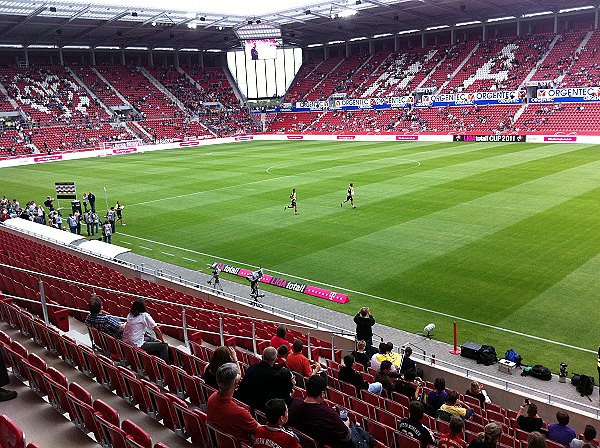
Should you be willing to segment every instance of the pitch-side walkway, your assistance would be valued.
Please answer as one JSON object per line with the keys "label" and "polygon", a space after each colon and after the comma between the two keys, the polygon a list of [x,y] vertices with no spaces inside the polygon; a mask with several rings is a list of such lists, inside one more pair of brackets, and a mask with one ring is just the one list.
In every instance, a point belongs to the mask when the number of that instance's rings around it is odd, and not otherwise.
{"label": "pitch-side walkway", "polygon": [[[436,358],[436,367],[452,371],[524,396],[537,397],[539,401],[558,405],[559,403],[549,399],[547,393],[565,398],[575,403],[564,403],[564,407],[571,407],[597,416],[599,411],[598,387],[596,387],[592,402],[578,394],[569,379],[564,383],[560,383],[556,374],[549,383],[528,376],[523,378],[518,371],[514,376],[498,372],[498,365],[485,366],[469,359],[450,354],[451,345],[376,323],[373,332],[385,340],[393,342],[396,348],[408,343],[413,344],[413,358],[419,363],[419,354],[423,351],[429,356],[434,354]],[[261,290],[265,295],[261,300],[267,310],[272,306],[344,329],[354,334],[355,326],[353,319],[354,314],[348,315]],[[130,252],[119,256],[120,259],[139,266],[143,265],[145,270],[157,269],[170,276],[175,276],[205,287],[210,278],[210,274],[192,270],[135,254]],[[248,284],[238,283],[221,278],[221,282],[225,291],[250,300],[250,288]],[[352,308],[353,314],[361,307],[360,303],[352,302],[347,305]],[[595,357],[591,354],[590,363],[595,364]],[[543,393],[535,393],[527,388],[535,389]],[[376,309],[373,315],[377,318]],[[415,349],[414,345],[423,350]],[[378,343],[374,337],[375,345]],[[554,422],[553,418],[549,421]]]}

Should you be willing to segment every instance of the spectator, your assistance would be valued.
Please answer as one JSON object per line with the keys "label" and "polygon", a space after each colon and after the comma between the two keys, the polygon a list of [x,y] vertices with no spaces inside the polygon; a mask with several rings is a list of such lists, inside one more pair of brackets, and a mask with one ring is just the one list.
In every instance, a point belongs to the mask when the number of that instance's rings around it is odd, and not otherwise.
{"label": "spectator", "polygon": [[13,399],[17,397],[19,394],[15,391],[5,389],[4,386],[10,384],[10,379],[8,375],[7,369],[4,361],[2,352],[0,350],[0,402],[8,401]]}
{"label": "spectator", "polygon": [[546,448],[546,442],[545,438],[541,433],[537,431],[533,431],[528,435],[527,442],[527,448]]}
{"label": "spectator", "polygon": [[[169,346],[163,340],[162,332],[148,312],[146,308],[144,299],[136,299],[132,304],[130,312],[127,317],[123,332],[123,341],[140,348],[148,353],[159,357],[169,364],[170,360]],[[154,331],[156,338],[146,335],[146,331]]]}
{"label": "spectator", "polygon": [[428,397],[427,403],[430,407],[431,413],[433,416],[437,415],[437,411],[446,401],[448,394],[445,390],[445,379],[440,377],[439,377],[434,380],[434,389],[429,392]]}
{"label": "spectator", "polygon": [[273,366],[277,357],[277,350],[273,347],[266,347],[263,352],[261,362],[250,366],[246,371],[244,377],[241,381],[235,395],[236,398],[245,403],[254,409],[263,409],[271,390],[276,371]]}
{"label": "spectator", "polygon": [[517,414],[517,423],[520,429],[527,432],[539,431],[543,425],[543,420],[537,414],[537,407],[535,403],[531,403],[527,400],[525,400],[522,406],[521,405],[519,411]]}
{"label": "spectator", "polygon": [[277,355],[276,364],[279,366],[283,367],[287,367],[287,359],[289,352],[288,347],[285,345],[281,345],[277,350]]}
{"label": "spectator", "polygon": [[219,346],[213,353],[212,357],[208,365],[205,369],[202,376],[205,383],[215,389],[219,389],[216,378],[216,373],[219,367],[226,363],[235,363],[238,367],[239,371],[239,365],[235,351],[232,347]]}
{"label": "spectator", "polygon": [[411,347],[406,347],[404,351],[404,355],[400,368],[400,373],[403,374],[408,370],[413,368],[416,372],[416,362],[409,357],[412,355],[412,351]]}
{"label": "spectator", "polygon": [[394,384],[391,378],[395,374],[392,370],[392,365],[390,361],[385,360],[381,364],[379,369],[376,373],[374,380],[382,384],[382,388],[387,391],[389,396],[391,396],[391,394],[394,390]]}
{"label": "spectator", "polygon": [[502,434],[502,425],[497,422],[490,422],[485,426],[484,431],[478,434],[476,438],[472,440],[468,447],[469,448],[495,448],[498,446],[498,442]]}
{"label": "spectator", "polygon": [[102,313],[102,300],[97,296],[93,295],[89,302],[89,313],[84,323],[89,327],[97,328],[98,330],[107,334],[117,339],[122,339],[123,331],[125,324],[121,322],[119,318]]}
{"label": "spectator", "polygon": [[453,415],[450,419],[449,425],[450,433],[442,435],[438,443],[438,448],[466,448],[466,444],[463,438],[463,433],[464,423],[463,419],[457,416]]}
{"label": "spectator", "polygon": [[207,422],[219,430],[232,435],[238,440],[249,444],[259,428],[258,424],[250,414],[248,410],[240,406],[234,402],[233,397],[234,392],[239,383],[240,377],[238,366],[234,363],[226,363],[219,367],[216,373],[216,378],[219,390],[211,395],[207,403]]}
{"label": "spectator", "polygon": [[466,419],[470,418],[474,414],[474,410],[467,406],[465,403],[458,399],[458,394],[455,390],[448,393],[447,399],[445,404],[440,407],[441,410],[450,414],[459,416]]}
{"label": "spectator", "polygon": [[569,421],[570,420],[569,416],[566,412],[562,411],[558,411],[556,415],[557,423],[548,425],[547,439],[563,445],[568,448],[572,440],[577,437],[576,432],[572,428],[568,427]]}
{"label": "spectator", "polygon": [[583,434],[584,439],[582,440],[575,438],[570,442],[570,448],[582,448],[584,444],[589,444],[593,446],[597,446],[595,439],[597,435],[597,432],[594,426],[590,425],[586,425]]}
{"label": "spectator", "polygon": [[353,319],[356,325],[356,340],[364,340],[366,343],[366,350],[368,354],[371,354],[373,345],[372,341],[373,333],[372,328],[375,324],[375,320],[373,316],[372,316],[368,307],[362,307]]}
{"label": "spectator", "polygon": [[256,448],[301,448],[298,439],[294,433],[290,430],[285,429],[284,426],[288,420],[288,409],[286,403],[280,399],[270,399],[265,406],[265,416],[267,420],[267,424],[258,428],[253,446]]}
{"label": "spectator", "polygon": [[320,371],[320,365],[317,363],[312,363],[304,356],[302,352],[303,348],[303,344],[300,339],[296,339],[293,344],[293,353],[289,354],[287,361],[287,365],[289,369],[295,372],[299,372],[301,374],[305,377],[309,377]]}
{"label": "spectator", "polygon": [[422,448],[426,448],[429,445],[434,445],[435,443],[433,436],[429,429],[422,424],[421,421],[424,415],[424,408],[423,403],[416,401],[411,401],[409,404],[409,417],[401,420],[398,426],[398,430],[419,440]]}
{"label": "spectator", "polygon": [[363,340],[358,340],[356,346],[356,350],[351,353],[354,357],[356,362],[362,364],[365,368],[369,367],[370,362],[370,358],[366,352],[366,342]]}
{"label": "spectator", "polygon": [[409,369],[411,370],[406,371],[402,379],[396,381],[394,385],[394,389],[398,392],[409,397],[410,400],[418,400],[422,392],[422,380],[416,376],[416,373],[414,369]]}
{"label": "spectator", "polygon": [[307,397],[304,399],[298,398],[294,399],[290,407],[288,424],[292,427],[304,433],[315,440],[321,445],[329,445],[334,448],[354,448],[351,438],[351,432],[349,428],[349,421],[343,422],[339,415],[334,409],[324,405],[325,398],[325,394],[327,387],[327,379],[319,375],[313,375],[308,380],[306,384],[306,389]]}
{"label": "spectator", "polygon": [[384,343],[383,342],[379,344],[379,352],[373,355],[371,359],[371,367],[375,370],[379,369],[380,364],[384,360],[389,360],[392,364],[392,371],[396,371],[400,368],[401,362],[401,358],[399,354],[393,353],[393,343],[390,342]]}
{"label": "spectator", "polygon": [[280,346],[285,345],[288,349],[288,351],[291,351],[292,347],[290,343],[285,339],[287,330],[283,325],[279,325],[276,331],[276,335],[271,338],[270,345],[271,347],[275,347],[277,350]]}
{"label": "spectator", "polygon": [[286,367],[282,367],[276,371],[273,381],[271,390],[267,398],[267,401],[273,398],[283,399],[288,407],[292,401],[293,390],[296,383],[294,374]]}
{"label": "spectator", "polygon": [[484,390],[482,385],[476,381],[472,381],[469,389],[464,394],[478,399],[480,403],[480,407],[484,408],[487,400],[488,400],[486,392]]}
{"label": "spectator", "polygon": [[362,378],[362,375],[354,370],[353,366],[355,361],[353,355],[346,355],[343,359],[344,365],[340,369],[338,373],[338,380],[354,385],[357,391],[363,390],[367,390],[378,395],[381,395],[382,386],[381,383],[374,382],[373,384],[370,384]]}

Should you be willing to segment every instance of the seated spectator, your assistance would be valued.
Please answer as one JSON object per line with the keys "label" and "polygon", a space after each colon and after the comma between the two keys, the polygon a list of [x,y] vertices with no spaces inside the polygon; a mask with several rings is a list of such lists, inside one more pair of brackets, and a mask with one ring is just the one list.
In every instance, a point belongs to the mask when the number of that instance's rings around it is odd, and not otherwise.
{"label": "seated spectator", "polygon": [[394,390],[394,384],[391,379],[393,374],[392,369],[392,365],[390,361],[385,360],[381,364],[379,369],[376,373],[374,380],[382,385],[382,388],[387,391],[389,397],[391,394]]}
{"label": "seated spectator", "polygon": [[537,431],[533,431],[528,435],[527,442],[527,448],[545,448],[547,447],[545,438],[541,433]]}
{"label": "seated spectator", "polygon": [[366,341],[362,340],[357,341],[356,350],[351,353],[354,357],[356,362],[362,364],[365,368],[369,367],[370,359],[366,351]]}
{"label": "seated spectator", "polygon": [[218,389],[216,378],[216,372],[223,364],[232,362],[238,365],[238,371],[239,369],[239,365],[235,351],[232,347],[219,346],[213,353],[212,357],[208,365],[203,372],[202,377],[205,383],[215,389]]}
{"label": "seated spectator", "polygon": [[478,434],[476,438],[472,440],[468,447],[469,448],[497,448],[499,440],[502,434],[502,425],[497,422],[490,422],[485,426],[484,431]]}
{"label": "seated spectator", "polygon": [[0,351],[0,402],[8,401],[14,399],[18,396],[18,393],[15,391],[5,389],[4,386],[10,385],[10,380],[6,366],[3,357],[2,351]]}
{"label": "seated spectator", "polygon": [[100,331],[105,333],[117,339],[122,339],[123,331],[125,325],[119,318],[102,313],[102,302],[100,298],[94,295],[89,302],[89,314],[86,318],[85,323],[88,327],[96,328]]}
{"label": "seated spectator", "polygon": [[344,364],[340,369],[338,373],[338,380],[354,385],[357,391],[363,390],[367,390],[380,396],[382,388],[381,383],[374,382],[373,384],[370,384],[362,378],[362,375],[354,370],[353,366],[355,361],[353,355],[347,355],[343,358]]}
{"label": "seated spectator", "polygon": [[289,352],[288,347],[285,345],[281,345],[277,350],[277,354],[276,365],[283,367],[287,367],[287,359]]}
{"label": "seated spectator", "polygon": [[400,368],[400,373],[403,374],[408,370],[413,368],[416,372],[416,362],[409,357],[412,355],[412,351],[411,347],[406,347],[404,351],[404,355]]}
{"label": "seated spectator", "polygon": [[450,432],[441,436],[438,443],[438,448],[466,448],[466,444],[463,438],[464,423],[463,419],[457,416],[453,415],[450,419],[449,426]]}
{"label": "seated spectator", "polygon": [[583,434],[584,439],[580,440],[576,438],[573,439],[570,444],[570,448],[582,448],[584,444],[589,444],[596,447],[595,439],[597,435],[597,432],[594,426],[590,425],[586,425]]}
{"label": "seated spectator", "polygon": [[301,374],[305,377],[309,377],[320,371],[320,365],[317,363],[311,363],[306,356],[304,356],[302,352],[303,348],[303,344],[300,339],[296,339],[293,344],[293,353],[289,354],[287,360],[287,365],[290,370],[297,372]]}
{"label": "seated spectator", "polygon": [[225,363],[216,371],[216,378],[219,390],[210,396],[207,403],[207,422],[211,425],[220,430],[235,437],[238,440],[250,444],[260,426],[258,424],[251,415],[248,410],[235,403],[233,399],[233,394],[240,380],[240,375],[237,365],[233,363]]}
{"label": "seated spectator", "polygon": [[548,425],[547,439],[563,445],[568,448],[573,439],[577,437],[576,433],[573,429],[568,426],[570,420],[569,416],[566,412],[562,411],[558,411],[556,415],[557,423]]}
{"label": "seated spectator", "polygon": [[472,416],[475,411],[465,404],[465,403],[458,399],[458,394],[455,390],[448,393],[446,403],[439,408],[443,411],[453,415],[468,419]]}
{"label": "seated spectator", "polygon": [[267,401],[273,398],[283,399],[288,406],[291,404],[292,400],[294,386],[296,385],[295,376],[288,368],[282,367],[276,371],[271,390],[267,398]]}
{"label": "seated spectator", "polygon": [[422,380],[416,376],[416,373],[414,369],[409,369],[411,370],[406,371],[403,377],[395,382],[394,387],[395,391],[407,396],[412,400],[418,400],[422,392]]}
{"label": "seated spectator", "polygon": [[285,338],[287,331],[283,325],[278,325],[275,336],[273,336],[270,342],[270,346],[277,349],[284,344],[288,349],[288,351],[291,351],[292,347],[291,345]]}
{"label": "seated spectator", "polygon": [[445,390],[445,382],[444,378],[439,377],[434,380],[434,389],[429,392],[428,397],[427,403],[429,406],[433,416],[437,415],[437,411],[446,401],[448,394]]}
{"label": "seated spectator", "polygon": [[425,448],[429,445],[434,445],[435,443],[434,438],[430,430],[421,423],[424,416],[424,408],[423,403],[416,401],[411,401],[409,404],[409,417],[401,420],[398,426],[398,430],[403,433],[413,437],[421,442],[421,447]]}
{"label": "seated spectator", "polygon": [[517,414],[517,423],[520,429],[527,432],[540,431],[543,425],[543,420],[537,414],[537,407],[535,403],[531,403],[527,400],[525,400],[522,406],[521,405],[519,411]]}
{"label": "seated spectator", "polygon": [[301,448],[297,436],[290,430],[285,429],[284,426],[288,420],[288,409],[284,400],[274,398],[266,402],[265,409],[265,415],[267,424],[258,428],[253,446],[256,448]]}
{"label": "seated spectator", "polygon": [[379,352],[373,355],[371,359],[371,367],[376,370],[378,369],[380,365],[383,360],[389,360],[392,364],[392,371],[398,371],[401,365],[401,356],[397,353],[393,353],[393,343],[389,342],[385,343],[381,342],[379,346]]}
{"label": "seated spectator", "polygon": [[236,398],[245,403],[254,409],[263,409],[271,390],[276,372],[274,365],[277,355],[277,350],[273,347],[266,347],[263,352],[261,362],[248,367],[244,376],[240,383],[235,395]]}
{"label": "seated spectator", "polygon": [[[136,299],[132,304],[123,332],[123,341],[129,344],[140,348],[149,354],[154,355],[164,360],[165,362],[170,363],[170,357],[169,346],[163,340],[162,332],[148,312],[146,308],[144,299]],[[157,337],[155,338],[146,334],[147,331],[153,331]]]}
{"label": "seated spectator", "polygon": [[487,400],[486,395],[488,394],[484,390],[482,385],[476,381],[472,381],[470,388],[464,394],[478,399],[480,403],[480,408],[484,408]]}
{"label": "seated spectator", "polygon": [[306,384],[306,390],[307,396],[305,399],[299,398],[294,399],[289,409],[289,416],[288,425],[304,433],[310,437],[316,440],[319,445],[329,445],[334,448],[353,448],[354,446],[351,437],[351,432],[349,426],[349,420],[344,422],[336,411],[324,404],[327,385],[327,379],[319,375],[313,375],[308,380]]}

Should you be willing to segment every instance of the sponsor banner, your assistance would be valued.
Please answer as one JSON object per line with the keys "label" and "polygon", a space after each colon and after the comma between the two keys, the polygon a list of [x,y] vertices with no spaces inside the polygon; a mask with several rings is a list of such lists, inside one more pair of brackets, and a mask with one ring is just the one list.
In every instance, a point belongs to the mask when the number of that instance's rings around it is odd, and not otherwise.
{"label": "sponsor banner", "polygon": [[336,139],[339,140],[353,140],[357,137],[353,135],[336,135]]}
{"label": "sponsor banner", "polygon": [[296,102],[295,104],[295,108],[300,109],[315,110],[319,111],[320,110],[324,110],[329,109],[329,101],[325,100],[323,101],[314,101]]}
{"label": "sponsor banner", "polygon": [[55,182],[55,191],[57,199],[77,199],[76,190],[76,186],[75,182]]}
{"label": "sponsor banner", "polygon": [[518,91],[498,91],[476,92],[466,92],[450,94],[428,95],[423,95],[420,102],[416,103],[417,107],[437,107],[452,106],[475,105],[510,104],[520,104],[526,96],[526,90],[520,90]]}
{"label": "sponsor banner", "polygon": [[51,161],[55,161],[62,160],[63,156],[61,155],[47,155],[49,156],[34,157],[34,162],[37,163],[42,163]]}
{"label": "sponsor banner", "polygon": [[526,142],[526,136],[522,135],[454,135],[454,141],[461,142]]}
{"label": "sponsor banner", "polygon": [[567,142],[572,143],[577,141],[577,137],[575,136],[544,136],[543,140],[545,141],[543,142]]}
{"label": "sponsor banner", "polygon": [[577,99],[585,101],[600,101],[600,87],[583,87],[581,88],[574,88],[540,89],[537,90],[537,98],[543,101],[561,101]]}
{"label": "sponsor banner", "polygon": [[[292,291],[309,295],[338,303],[346,303],[350,301],[347,295],[321,288],[296,282],[281,278],[275,277],[264,273],[259,282],[272,285]],[[233,266],[216,262],[215,263],[221,270],[223,272],[246,278],[253,271],[246,269],[240,268]]]}
{"label": "sponsor banner", "polygon": [[419,139],[418,135],[396,135],[395,137],[396,141],[415,141]]}
{"label": "sponsor banner", "polygon": [[137,151],[137,148],[135,147],[128,147],[130,148],[114,149],[113,149],[112,153],[116,155],[127,154],[132,153]]}
{"label": "sponsor banner", "polygon": [[246,136],[241,136],[235,137],[235,141],[246,141],[253,140],[253,136],[249,135],[244,135]]}
{"label": "sponsor banner", "polygon": [[286,136],[287,140],[302,140],[303,138],[303,136],[301,135],[288,135]]}

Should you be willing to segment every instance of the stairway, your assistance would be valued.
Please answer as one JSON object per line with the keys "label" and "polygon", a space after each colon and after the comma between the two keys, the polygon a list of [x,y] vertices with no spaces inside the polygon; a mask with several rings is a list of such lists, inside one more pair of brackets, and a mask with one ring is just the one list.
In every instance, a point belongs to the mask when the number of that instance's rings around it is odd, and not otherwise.
{"label": "stairway", "polygon": [[127,100],[109,81],[94,67],[92,67],[92,69],[97,76],[110,88],[123,103],[125,105],[129,106],[132,110],[136,110],[131,103],[127,101]]}
{"label": "stairway", "polygon": [[92,98],[106,111],[109,116],[113,117],[113,111],[108,108],[91,90],[77,75],[70,67],[66,67],[67,70],[75,80],[88,94]]}
{"label": "stairway", "polygon": [[451,77],[443,83],[437,91],[436,94],[440,94],[443,90],[452,80],[460,71],[471,57],[473,56],[478,49],[480,45],[478,42],[474,47],[459,65],[451,75]]}
{"label": "stairway", "polygon": [[139,72],[143,74],[152,84],[175,104],[176,104],[178,108],[184,112],[188,112],[184,104],[171,92],[163,85],[143,67],[139,66],[137,68]]}
{"label": "stairway", "polygon": [[533,78],[538,69],[542,66],[543,63],[554,47],[561,36],[557,34],[554,38],[549,45],[548,49],[546,52],[529,73],[525,78],[519,87],[520,90],[525,87]]}

